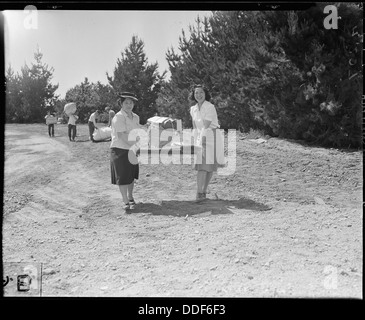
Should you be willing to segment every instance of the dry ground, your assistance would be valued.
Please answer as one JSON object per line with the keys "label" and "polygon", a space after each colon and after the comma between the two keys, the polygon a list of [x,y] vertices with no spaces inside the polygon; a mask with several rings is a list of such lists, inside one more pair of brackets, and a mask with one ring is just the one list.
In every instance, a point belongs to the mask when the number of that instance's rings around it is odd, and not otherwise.
{"label": "dry ground", "polygon": [[310,147],[297,142],[272,138],[261,144],[242,135],[237,136],[236,172],[229,176],[214,175],[208,195],[209,200],[202,204],[194,203],[196,174],[189,165],[140,165],[140,178],[135,188],[135,198],[138,204],[132,215],[121,214],[121,197],[117,187],[110,184],[109,153],[109,142],[92,144],[88,140],[86,125],[78,125],[78,135],[74,143],[68,141],[66,125],[56,125],[56,137],[48,138],[46,125],[6,125],[5,143],[3,241],[3,262],[38,262],[43,264],[42,296],[205,297],[341,297],[362,298],[362,182],[362,152]]}

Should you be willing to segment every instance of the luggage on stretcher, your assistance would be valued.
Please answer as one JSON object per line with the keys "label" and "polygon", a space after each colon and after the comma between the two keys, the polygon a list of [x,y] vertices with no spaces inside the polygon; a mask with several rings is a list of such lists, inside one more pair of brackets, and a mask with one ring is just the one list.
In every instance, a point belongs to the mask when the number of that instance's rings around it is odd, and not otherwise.
{"label": "luggage on stretcher", "polygon": [[167,141],[164,141],[161,136],[161,132],[165,130],[175,132],[182,132],[182,121],[179,119],[174,119],[167,117],[163,117],[155,116],[147,119],[148,129],[148,144],[149,148],[161,148],[171,142],[172,137],[168,137]]}
{"label": "luggage on stretcher", "polygon": [[112,129],[109,127],[104,127],[96,129],[95,128],[95,132],[93,134],[93,139],[96,141],[101,141],[109,139],[111,139],[111,133]]}

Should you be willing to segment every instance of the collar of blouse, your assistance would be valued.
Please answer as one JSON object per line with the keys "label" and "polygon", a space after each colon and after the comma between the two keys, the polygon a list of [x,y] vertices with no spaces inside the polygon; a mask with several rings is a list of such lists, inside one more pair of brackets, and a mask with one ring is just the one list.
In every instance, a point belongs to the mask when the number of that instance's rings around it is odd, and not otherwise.
{"label": "collar of blouse", "polygon": [[133,112],[127,113],[125,110],[121,109],[122,114],[123,114],[128,117],[128,118],[133,119],[134,115],[133,117]]}
{"label": "collar of blouse", "polygon": [[200,106],[198,102],[196,105],[197,109],[199,111],[203,110],[201,109],[211,104],[209,101],[205,100],[204,101]]}

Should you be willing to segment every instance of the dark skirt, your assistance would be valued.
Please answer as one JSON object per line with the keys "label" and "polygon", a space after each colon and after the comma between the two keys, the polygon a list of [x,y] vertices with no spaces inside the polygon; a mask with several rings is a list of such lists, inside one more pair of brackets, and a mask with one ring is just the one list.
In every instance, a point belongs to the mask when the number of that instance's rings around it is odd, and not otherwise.
{"label": "dark skirt", "polygon": [[[138,179],[139,175],[139,164],[134,164],[130,162],[128,155],[130,150],[125,149],[115,148],[111,148],[110,156],[111,176],[111,183],[117,185],[128,185],[132,183],[136,179]],[[135,155],[133,160],[136,160]]]}

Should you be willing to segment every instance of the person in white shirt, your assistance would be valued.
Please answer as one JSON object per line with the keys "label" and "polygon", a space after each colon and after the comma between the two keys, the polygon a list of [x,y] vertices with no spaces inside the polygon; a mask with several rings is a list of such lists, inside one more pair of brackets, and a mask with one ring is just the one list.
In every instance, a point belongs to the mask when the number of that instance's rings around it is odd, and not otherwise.
{"label": "person in white shirt", "polygon": [[95,142],[93,138],[93,134],[96,128],[97,130],[96,122],[99,118],[99,110],[97,110],[91,114],[88,121],[89,131],[90,140],[93,142]]}
{"label": "person in white shirt", "polygon": [[69,140],[71,141],[75,141],[76,133],[77,129],[76,128],[76,121],[78,120],[78,116],[74,114],[70,114],[69,116],[68,125],[68,132]]}
{"label": "person in white shirt", "polygon": [[120,111],[116,113],[112,121],[111,142],[110,149],[111,183],[118,186],[124,203],[123,206],[124,213],[130,213],[129,209],[134,209],[135,203],[133,195],[134,182],[139,176],[139,166],[134,149],[136,141],[129,141],[128,137],[131,130],[140,128],[140,119],[138,115],[132,112],[135,104],[138,100],[134,94],[127,92],[123,92],[120,96],[118,103],[121,107]]}
{"label": "person in white shirt", "polygon": [[115,115],[115,112],[110,108],[112,107],[107,106],[105,109],[106,112],[108,112],[109,117],[107,126],[110,127],[111,127],[112,120]]}
{"label": "person in white shirt", "polygon": [[48,125],[48,133],[50,137],[54,137],[54,123],[47,123],[47,120],[55,118],[55,116],[53,112],[52,114],[49,110],[46,116],[45,115],[46,122]]}
{"label": "person in white shirt", "polygon": [[224,166],[224,138],[218,129],[219,128],[219,124],[216,110],[213,104],[209,102],[210,98],[210,93],[203,85],[197,85],[193,87],[189,98],[197,103],[189,109],[191,114],[194,132],[194,145],[198,146],[199,148],[195,157],[194,168],[198,171],[197,176],[197,193],[196,200],[201,201],[205,199],[208,186],[212,177],[213,172],[217,171],[218,166]]}

